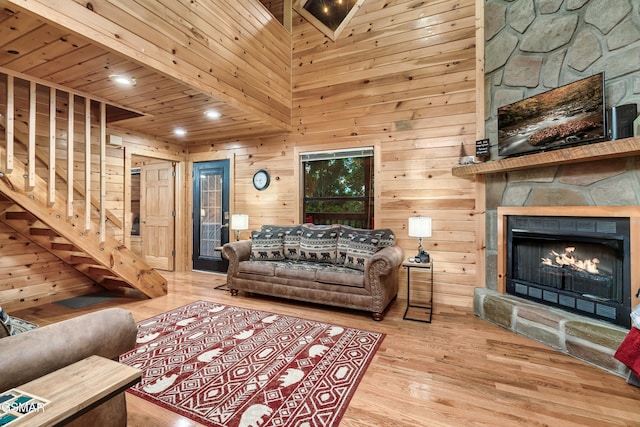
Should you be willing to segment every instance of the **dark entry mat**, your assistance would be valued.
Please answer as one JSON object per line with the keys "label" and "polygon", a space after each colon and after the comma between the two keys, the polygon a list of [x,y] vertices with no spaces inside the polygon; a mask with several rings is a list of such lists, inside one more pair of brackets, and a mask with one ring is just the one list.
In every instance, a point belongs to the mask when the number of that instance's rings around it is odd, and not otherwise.
{"label": "dark entry mat", "polygon": [[57,304],[69,308],[74,309],[83,308],[92,305],[108,301],[118,297],[106,291],[101,291],[103,292],[99,292],[87,295],[78,296],[55,302]]}

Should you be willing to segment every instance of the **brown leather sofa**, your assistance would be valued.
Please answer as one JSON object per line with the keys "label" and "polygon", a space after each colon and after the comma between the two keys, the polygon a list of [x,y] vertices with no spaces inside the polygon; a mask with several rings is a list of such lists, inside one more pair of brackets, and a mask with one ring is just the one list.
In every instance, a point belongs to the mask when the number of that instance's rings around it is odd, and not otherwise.
{"label": "brown leather sofa", "polygon": [[[0,338],[0,392],[8,390],[93,355],[97,355],[117,361],[119,355],[134,348],[136,343],[137,327],[132,315],[128,311],[118,308],[109,308],[28,331],[16,335],[6,336],[6,329],[0,330],[4,337]],[[123,392],[74,419],[67,425],[74,426],[127,426],[127,415],[125,397]]]}
{"label": "brown leather sofa", "polygon": [[[403,259],[403,250],[396,245],[392,230],[365,230],[344,226],[319,227],[305,224],[292,226],[263,226],[260,231],[252,232],[252,239],[228,243],[223,248],[223,256],[228,259],[227,284],[233,296],[240,291],[371,312],[373,320],[382,320],[387,307],[396,298],[398,290],[398,271]],[[318,230],[337,232],[335,254],[324,248],[314,253],[312,249],[318,244]],[[362,246],[374,245],[379,241],[385,242],[363,257]],[[271,244],[256,248],[261,237]],[[353,253],[350,248],[358,238],[362,240]],[[305,231],[309,234],[309,246],[305,247]],[[281,246],[277,246],[279,234],[284,234]],[[300,227],[302,236],[292,237]]]}

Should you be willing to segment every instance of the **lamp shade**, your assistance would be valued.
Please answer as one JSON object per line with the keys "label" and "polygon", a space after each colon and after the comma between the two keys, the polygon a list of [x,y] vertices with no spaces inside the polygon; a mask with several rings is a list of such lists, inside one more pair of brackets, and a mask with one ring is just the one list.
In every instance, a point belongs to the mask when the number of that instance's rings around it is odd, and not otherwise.
{"label": "lamp shade", "polygon": [[249,227],[249,219],[248,215],[244,214],[233,214],[231,218],[231,224],[230,228],[233,230],[247,230]]}
{"label": "lamp shade", "polygon": [[417,237],[421,238],[426,237],[431,237],[432,233],[432,219],[429,217],[416,216],[418,217],[409,217],[408,222],[408,235],[411,237]]}

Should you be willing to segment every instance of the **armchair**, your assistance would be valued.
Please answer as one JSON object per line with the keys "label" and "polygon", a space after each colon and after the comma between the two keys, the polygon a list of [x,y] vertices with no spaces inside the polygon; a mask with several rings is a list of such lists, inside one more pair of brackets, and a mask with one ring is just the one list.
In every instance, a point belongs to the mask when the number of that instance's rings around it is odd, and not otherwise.
{"label": "armchair", "polygon": [[[97,355],[117,361],[119,355],[135,347],[137,331],[137,327],[131,313],[119,308],[110,308],[77,317],[18,334],[0,338],[0,392],[17,387],[32,380],[93,355]],[[127,426],[127,415],[124,391],[75,419],[68,425],[75,426]]]}

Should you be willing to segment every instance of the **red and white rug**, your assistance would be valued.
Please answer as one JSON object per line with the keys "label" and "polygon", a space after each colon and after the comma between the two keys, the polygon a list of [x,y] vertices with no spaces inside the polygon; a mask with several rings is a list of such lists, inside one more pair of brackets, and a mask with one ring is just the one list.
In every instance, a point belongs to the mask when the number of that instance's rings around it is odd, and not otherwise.
{"label": "red and white rug", "polygon": [[383,339],[385,334],[344,327],[288,316],[202,301],[198,301],[138,323],[138,343],[135,349],[121,356],[120,361],[143,370],[142,382],[128,390],[133,394],[208,426],[240,427],[295,426],[305,427],[337,426],[357,386]]}

